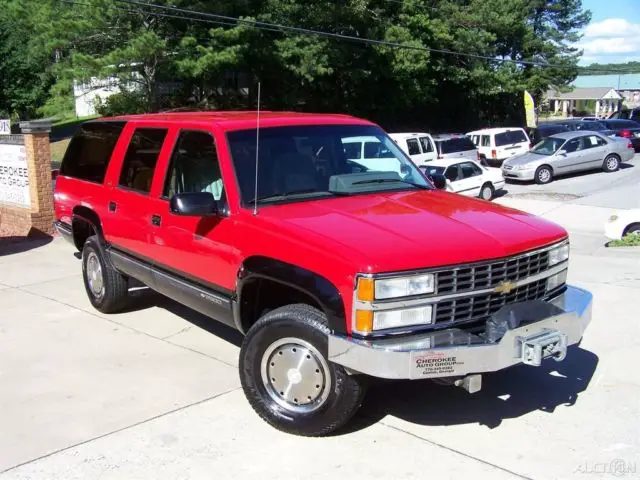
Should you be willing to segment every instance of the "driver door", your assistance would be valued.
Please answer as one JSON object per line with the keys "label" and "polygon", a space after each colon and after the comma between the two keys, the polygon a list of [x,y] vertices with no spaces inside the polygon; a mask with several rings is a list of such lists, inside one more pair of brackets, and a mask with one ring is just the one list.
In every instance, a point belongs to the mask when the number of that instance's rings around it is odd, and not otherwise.
{"label": "driver door", "polygon": [[[154,201],[153,213],[156,221],[150,235],[154,251],[154,274],[159,287],[171,281],[174,289],[175,279],[205,287],[210,290],[228,293],[234,289],[237,265],[236,252],[231,246],[234,242],[234,229],[229,217],[224,184],[230,180],[224,179],[220,169],[215,141],[212,132],[196,129],[184,129],[176,132],[171,155],[165,168],[164,182]],[[218,207],[218,213],[210,216],[181,216],[170,212],[169,201],[177,193],[209,192],[213,195]]]}
{"label": "driver door", "polygon": [[583,142],[583,137],[577,137],[565,143],[562,148],[567,153],[563,155],[556,154],[556,160],[554,163],[554,168],[561,173],[566,173],[574,171],[579,168],[579,164],[583,162],[584,152],[582,148]]}

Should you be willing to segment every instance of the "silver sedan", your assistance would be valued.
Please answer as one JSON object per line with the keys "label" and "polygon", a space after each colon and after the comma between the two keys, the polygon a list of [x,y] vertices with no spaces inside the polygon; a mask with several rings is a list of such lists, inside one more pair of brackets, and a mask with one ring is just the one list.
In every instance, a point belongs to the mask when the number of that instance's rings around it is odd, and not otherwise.
{"label": "silver sedan", "polygon": [[627,139],[607,137],[592,131],[576,131],[556,134],[546,138],[535,146],[529,152],[505,161],[502,166],[502,173],[505,179],[527,181],[533,180],[537,183],[544,184],[551,182],[555,175],[595,169],[601,169],[607,172],[613,172],[619,169],[620,163],[630,160],[634,155],[634,150],[631,142]]}

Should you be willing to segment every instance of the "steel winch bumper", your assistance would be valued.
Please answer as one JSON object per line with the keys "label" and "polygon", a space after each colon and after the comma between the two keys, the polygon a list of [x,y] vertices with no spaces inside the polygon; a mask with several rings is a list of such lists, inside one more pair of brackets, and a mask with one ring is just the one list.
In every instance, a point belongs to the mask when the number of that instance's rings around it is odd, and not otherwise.
{"label": "steel winch bumper", "polygon": [[568,346],[578,343],[591,319],[592,295],[587,291],[569,285],[564,293],[549,301],[528,301],[506,306],[488,319],[485,335],[481,336],[453,328],[405,337],[366,340],[337,335],[329,335],[329,360],[356,372],[389,379],[414,379],[452,377],[462,377],[473,374],[496,371],[521,363],[539,366],[544,358],[552,357],[559,361],[565,357]]}

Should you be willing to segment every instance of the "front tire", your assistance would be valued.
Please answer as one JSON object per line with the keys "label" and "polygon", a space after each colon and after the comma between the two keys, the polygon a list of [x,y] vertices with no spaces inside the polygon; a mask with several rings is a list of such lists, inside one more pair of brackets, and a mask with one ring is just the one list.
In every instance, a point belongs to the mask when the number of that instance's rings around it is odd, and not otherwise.
{"label": "front tire", "polygon": [[640,223],[635,223],[630,225],[624,230],[623,237],[629,235],[639,235],[640,237]]}
{"label": "front tire", "polygon": [[266,314],[251,327],[243,342],[240,353],[240,377],[245,396],[258,415],[275,428],[288,433],[304,436],[319,436],[326,435],[340,428],[353,416],[360,406],[365,392],[364,377],[349,375],[341,366],[328,361],[328,329],[325,315],[309,305],[296,304],[279,308]]}
{"label": "front tire", "polygon": [[553,179],[553,172],[549,166],[544,165],[537,168],[535,174],[535,182],[538,184],[546,184],[550,183]]}
{"label": "front tire", "polygon": [[603,164],[603,170],[608,173],[610,173],[614,172],[618,170],[620,166],[620,158],[615,155],[611,154],[613,155],[609,155],[604,159]]}
{"label": "front tire", "polygon": [[495,193],[495,189],[491,183],[487,183],[482,186],[480,191],[479,193],[479,197],[484,200],[489,201],[493,199]]}
{"label": "front tire", "polygon": [[91,304],[102,313],[115,313],[125,308],[129,302],[127,279],[114,269],[105,257],[98,237],[94,235],[89,237],[84,244],[82,252],[82,271],[85,288]]}

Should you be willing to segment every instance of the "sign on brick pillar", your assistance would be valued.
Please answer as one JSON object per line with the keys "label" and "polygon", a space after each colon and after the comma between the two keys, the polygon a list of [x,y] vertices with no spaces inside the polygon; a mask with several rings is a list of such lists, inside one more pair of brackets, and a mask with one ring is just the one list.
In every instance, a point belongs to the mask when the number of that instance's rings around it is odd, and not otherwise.
{"label": "sign on brick pillar", "polygon": [[42,233],[52,235],[54,217],[50,150],[49,133],[51,129],[51,122],[44,120],[35,120],[37,121],[21,122],[20,127],[24,136],[24,143],[26,151],[31,205],[31,234]]}

